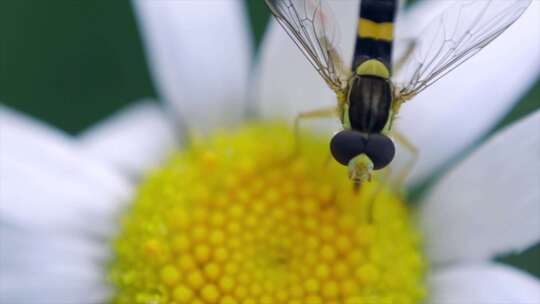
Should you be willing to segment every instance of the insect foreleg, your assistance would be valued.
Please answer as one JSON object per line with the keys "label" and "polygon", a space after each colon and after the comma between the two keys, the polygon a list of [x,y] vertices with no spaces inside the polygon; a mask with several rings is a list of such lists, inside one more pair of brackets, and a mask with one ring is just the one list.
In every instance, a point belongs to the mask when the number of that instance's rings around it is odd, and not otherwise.
{"label": "insect foreleg", "polygon": [[309,111],[299,113],[295,118],[294,123],[295,148],[295,153],[299,151],[300,143],[300,122],[310,119],[318,119],[336,116],[339,114],[338,108],[335,106],[327,107]]}
{"label": "insect foreleg", "polygon": [[418,160],[419,152],[415,145],[410,142],[405,135],[396,130],[390,132],[391,137],[395,139],[406,149],[411,153],[411,159],[407,163],[400,171],[397,176],[395,181],[395,185],[400,189],[404,184],[406,179],[414,167]]}
{"label": "insect foreleg", "polygon": [[367,206],[366,207],[366,218],[368,223],[371,224],[374,222],[374,217],[376,200],[383,189],[390,183],[391,170],[390,166],[382,169],[378,177],[378,183],[377,187],[366,201]]}

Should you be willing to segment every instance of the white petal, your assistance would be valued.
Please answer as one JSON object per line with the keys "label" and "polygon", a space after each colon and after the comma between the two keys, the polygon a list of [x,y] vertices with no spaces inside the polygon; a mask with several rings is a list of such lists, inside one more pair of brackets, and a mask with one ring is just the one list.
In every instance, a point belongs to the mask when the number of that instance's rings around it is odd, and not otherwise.
{"label": "white petal", "polygon": [[108,294],[103,265],[109,253],[108,240],[116,223],[118,213],[131,196],[132,187],[124,177],[102,163],[83,156],[78,144],[65,134],[0,106],[0,127],[1,133],[0,158],[0,236],[2,242],[0,249],[0,303],[58,303],[103,302]]}
{"label": "white petal", "polygon": [[3,225],[0,231],[2,242],[0,253],[0,303],[43,303],[45,298],[50,303],[78,303],[83,299],[89,302],[103,302],[106,298],[108,290],[105,280],[106,276],[104,266],[108,248],[105,241],[100,241],[93,239],[89,236],[71,235],[69,231],[47,232],[33,231],[28,227],[16,228]]}
{"label": "white petal", "polygon": [[420,207],[420,223],[426,238],[427,254],[436,262],[445,262],[456,260],[486,259],[506,252],[523,250],[540,240],[540,111],[536,111],[523,120],[497,134],[454,168],[436,184]]}
{"label": "white petal", "polygon": [[247,76],[251,57],[251,43],[248,37],[248,27],[243,2],[234,0],[224,1],[168,1],[134,0],[134,5],[147,50],[147,57],[156,83],[161,95],[168,103],[176,114],[181,118],[178,120],[197,130],[207,130],[214,127],[237,122],[243,113],[245,102]]}
{"label": "white petal", "polygon": [[102,163],[83,156],[76,142],[71,140],[68,136],[42,124],[24,117],[4,107],[0,107],[0,125],[1,133],[0,158],[0,216],[4,221],[22,226],[26,225],[50,229],[73,227],[93,232],[106,231],[106,225],[130,197],[132,189],[131,184],[122,176]]}
{"label": "white petal", "polygon": [[14,304],[51,304],[64,303],[68,304],[75,303],[106,303],[110,295],[110,288],[102,282],[96,283],[98,278],[102,279],[103,273],[92,274],[87,278],[75,278],[65,276],[63,272],[49,273],[42,274],[38,271],[28,276],[15,274],[0,281],[0,302]]}
{"label": "white petal", "polygon": [[[540,1],[534,1],[521,18],[503,34],[474,57],[402,107],[397,126],[420,149],[420,160],[413,171],[409,181],[414,182],[429,174],[472,143],[493,126],[520,98],[535,82],[540,72],[540,8]],[[409,24],[403,23],[404,32],[408,28],[422,29],[421,24],[436,12],[449,5],[449,1],[424,1],[416,8],[412,8]],[[405,155],[402,153],[398,155],[398,162],[404,160]]]}
{"label": "white petal", "polygon": [[149,101],[144,101],[129,107],[84,132],[79,139],[83,150],[91,155],[108,163],[132,176],[139,176],[147,170],[156,166],[164,159],[175,144],[175,137],[173,125],[158,103]]}
{"label": "white petal", "polygon": [[[2,271],[23,273],[26,272],[34,272],[36,264],[43,264],[39,269],[55,269],[59,267],[69,267],[75,269],[80,266],[84,266],[90,262],[95,264],[104,263],[109,256],[108,247],[96,239],[92,240],[90,237],[68,229],[53,231],[55,232],[35,230],[34,227],[17,227],[13,225],[5,224],[0,230],[0,234],[2,241],[2,247],[0,251],[0,263]],[[54,260],[61,261],[63,263],[54,264],[50,262]],[[33,264],[28,263],[29,259],[33,261]]]}
{"label": "white petal", "polygon": [[[336,96],[328,87],[316,71],[310,64],[286,33],[273,18],[261,45],[260,61],[257,69],[255,89],[255,99],[259,112],[266,118],[287,118],[291,119],[299,113],[323,107],[336,106]],[[352,57],[359,2],[360,1],[336,1],[328,3],[334,17],[339,16],[335,21],[340,33],[338,37],[339,47],[343,54],[343,61],[348,65]],[[330,120],[335,124],[340,123],[336,117]]]}
{"label": "white petal", "polygon": [[429,296],[429,303],[438,304],[462,304],[466,303],[499,304],[535,304],[540,303],[540,281],[532,276],[528,274],[513,268],[499,264],[491,263],[475,264],[468,265],[452,266],[434,273],[429,280],[430,287]]}

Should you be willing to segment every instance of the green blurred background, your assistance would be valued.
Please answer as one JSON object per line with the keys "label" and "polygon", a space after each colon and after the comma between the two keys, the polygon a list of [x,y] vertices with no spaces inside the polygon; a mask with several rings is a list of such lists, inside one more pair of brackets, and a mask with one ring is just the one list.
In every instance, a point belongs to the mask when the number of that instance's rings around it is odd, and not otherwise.
{"label": "green blurred background", "polygon": [[[48,0],[2,0],[0,6],[0,102],[51,124],[74,135],[117,110],[143,97],[158,96],[149,74],[131,6],[129,0]],[[540,107],[540,81],[535,85],[522,100],[490,133]],[[540,277],[540,245],[523,253],[499,258],[504,262],[515,265]],[[270,14],[261,1],[247,1],[255,38],[259,43]]]}

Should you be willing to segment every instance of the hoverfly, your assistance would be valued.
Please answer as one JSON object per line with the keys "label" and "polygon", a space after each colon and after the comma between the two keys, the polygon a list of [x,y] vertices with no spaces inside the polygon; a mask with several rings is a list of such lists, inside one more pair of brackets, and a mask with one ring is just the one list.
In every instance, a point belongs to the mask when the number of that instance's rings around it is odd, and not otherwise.
{"label": "hoverfly", "polygon": [[415,148],[400,136],[393,133],[392,127],[401,105],[430,86],[477,53],[512,25],[524,12],[533,0],[460,0],[448,8],[428,24],[407,50],[401,59],[392,62],[392,53],[394,34],[393,25],[398,8],[399,0],[362,0],[360,6],[357,33],[351,68],[346,68],[333,38],[337,29],[333,28],[332,14],[324,5],[322,0],[265,0],[275,18],[327,84],[336,93],[337,107],[331,111],[318,110],[301,114],[296,118],[309,117],[320,117],[327,114],[339,116],[343,130],[334,135],[330,143],[330,150],[335,160],[348,167],[350,178],[357,186],[370,179],[373,171],[384,168],[392,161],[395,154],[395,145],[388,135],[392,134],[415,154]]}

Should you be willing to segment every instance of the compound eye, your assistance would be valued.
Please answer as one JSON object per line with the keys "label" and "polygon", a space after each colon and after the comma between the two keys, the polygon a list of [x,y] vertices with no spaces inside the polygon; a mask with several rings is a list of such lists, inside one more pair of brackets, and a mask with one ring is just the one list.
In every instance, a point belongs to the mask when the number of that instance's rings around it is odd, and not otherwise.
{"label": "compound eye", "polygon": [[394,144],[390,138],[382,134],[370,134],[368,138],[366,143],[365,152],[372,161],[374,165],[374,170],[382,169],[388,165],[393,159],[395,155],[395,148]]}
{"label": "compound eye", "polygon": [[347,165],[351,159],[360,154],[364,152],[366,145],[366,140],[364,136],[360,133],[355,131],[349,130],[343,130],[334,135],[330,143],[331,152],[334,158],[340,163],[344,165]]}

